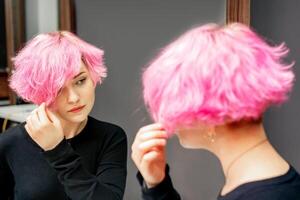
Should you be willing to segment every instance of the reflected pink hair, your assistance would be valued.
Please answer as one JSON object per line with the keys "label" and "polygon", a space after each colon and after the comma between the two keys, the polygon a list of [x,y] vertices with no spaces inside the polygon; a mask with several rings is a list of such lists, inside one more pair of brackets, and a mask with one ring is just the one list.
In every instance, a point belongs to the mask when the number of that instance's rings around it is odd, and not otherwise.
{"label": "reflected pink hair", "polygon": [[79,72],[82,60],[86,65],[94,83],[101,82],[102,78],[106,77],[106,69],[103,62],[103,57],[104,51],[82,40],[70,32],[62,31],[64,32],[56,32],[38,35],[31,40],[26,45],[17,55],[13,60],[15,68],[10,79],[10,87],[21,97],[25,100],[39,105],[44,102],[48,105],[54,102],[59,90],[63,87],[67,80],[71,79]]}
{"label": "reflected pink hair", "polygon": [[287,96],[293,85],[294,75],[291,70],[292,64],[284,64],[282,58],[289,52],[284,44],[277,46],[270,46],[245,25],[236,23],[221,27],[212,23],[190,30],[166,47],[158,56],[145,70],[143,76],[144,100],[155,121],[162,123],[170,133],[180,125],[189,126],[196,122],[212,125],[223,124],[229,122],[236,122],[245,119],[258,119],[270,104],[279,104],[286,100]]}

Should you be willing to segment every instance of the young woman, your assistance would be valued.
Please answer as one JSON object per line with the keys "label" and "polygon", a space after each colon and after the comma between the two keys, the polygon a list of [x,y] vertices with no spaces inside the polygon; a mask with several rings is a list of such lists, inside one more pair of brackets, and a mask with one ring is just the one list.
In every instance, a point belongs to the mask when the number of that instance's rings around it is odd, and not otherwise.
{"label": "young woman", "polygon": [[37,105],[36,109],[32,112],[25,122],[8,130],[0,135],[0,199],[6,200],[11,199],[33,200],[32,199],[54,200],[78,199],[82,200],[95,199],[111,200],[116,199],[122,199],[126,180],[127,141],[124,131],[118,126],[105,122],[100,121],[88,116],[94,105],[96,84],[106,76],[106,69],[103,63],[103,51],[83,41],[71,33],[64,31],[38,35],[26,44],[14,59],[15,70],[12,75],[10,85],[20,97]]}
{"label": "young woman", "polygon": [[182,146],[186,148],[204,149],[213,153],[220,161],[225,177],[225,183],[219,195],[217,200],[293,200],[300,199],[300,177],[293,167],[279,155],[269,142],[262,123],[262,115],[269,106],[282,103],[287,97],[287,93],[291,90],[294,78],[294,74],[291,70],[292,65],[284,64],[282,58],[289,52],[284,45],[270,46],[245,25],[236,23],[222,27],[215,24],[209,24],[192,29],[167,46],[143,73],[144,99],[154,119],[157,123],[143,127],[139,131],[132,146],[132,158],[139,170],[138,178],[142,188],[143,199],[150,200],[180,199],[179,195],[173,187],[166,163],[165,150],[167,139],[172,133],[176,133]]}

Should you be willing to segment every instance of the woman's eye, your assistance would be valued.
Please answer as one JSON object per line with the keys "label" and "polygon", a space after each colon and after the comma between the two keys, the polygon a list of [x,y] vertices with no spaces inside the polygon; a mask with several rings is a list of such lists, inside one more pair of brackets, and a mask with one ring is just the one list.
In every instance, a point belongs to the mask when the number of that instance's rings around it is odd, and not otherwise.
{"label": "woman's eye", "polygon": [[76,85],[81,85],[85,82],[86,78],[83,78],[79,80],[76,82]]}

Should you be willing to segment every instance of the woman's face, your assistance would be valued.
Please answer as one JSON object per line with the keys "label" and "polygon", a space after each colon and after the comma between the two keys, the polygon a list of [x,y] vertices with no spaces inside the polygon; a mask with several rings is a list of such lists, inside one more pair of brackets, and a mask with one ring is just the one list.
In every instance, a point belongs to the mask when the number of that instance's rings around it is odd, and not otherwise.
{"label": "woman's face", "polygon": [[60,118],[67,122],[75,123],[79,123],[85,120],[90,112],[94,104],[95,96],[95,86],[92,80],[88,70],[85,64],[81,61],[81,68],[79,73],[72,79],[66,82],[64,86],[61,90],[59,94],[56,98],[53,104],[54,112]]}

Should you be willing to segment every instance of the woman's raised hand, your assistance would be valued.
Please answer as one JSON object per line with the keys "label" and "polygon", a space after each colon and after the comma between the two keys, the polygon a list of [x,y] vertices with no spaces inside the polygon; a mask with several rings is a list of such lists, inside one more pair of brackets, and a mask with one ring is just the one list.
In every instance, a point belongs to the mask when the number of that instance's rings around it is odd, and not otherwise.
{"label": "woman's raised hand", "polygon": [[56,116],[48,109],[46,107],[44,103],[42,103],[39,107],[34,110],[27,118],[25,127],[27,131],[30,136],[40,147],[46,151],[46,150],[50,150],[54,148],[56,146],[63,140],[64,136],[63,130],[60,121],[57,116]]}
{"label": "woman's raised hand", "polygon": [[167,143],[167,139],[168,137],[167,133],[164,129],[161,124],[155,123],[157,124],[153,124],[146,126],[142,127],[138,132],[132,145],[132,152],[131,156],[135,164],[142,175],[146,184],[150,188],[155,186],[162,182],[165,177],[166,157],[165,151],[165,147]]}

